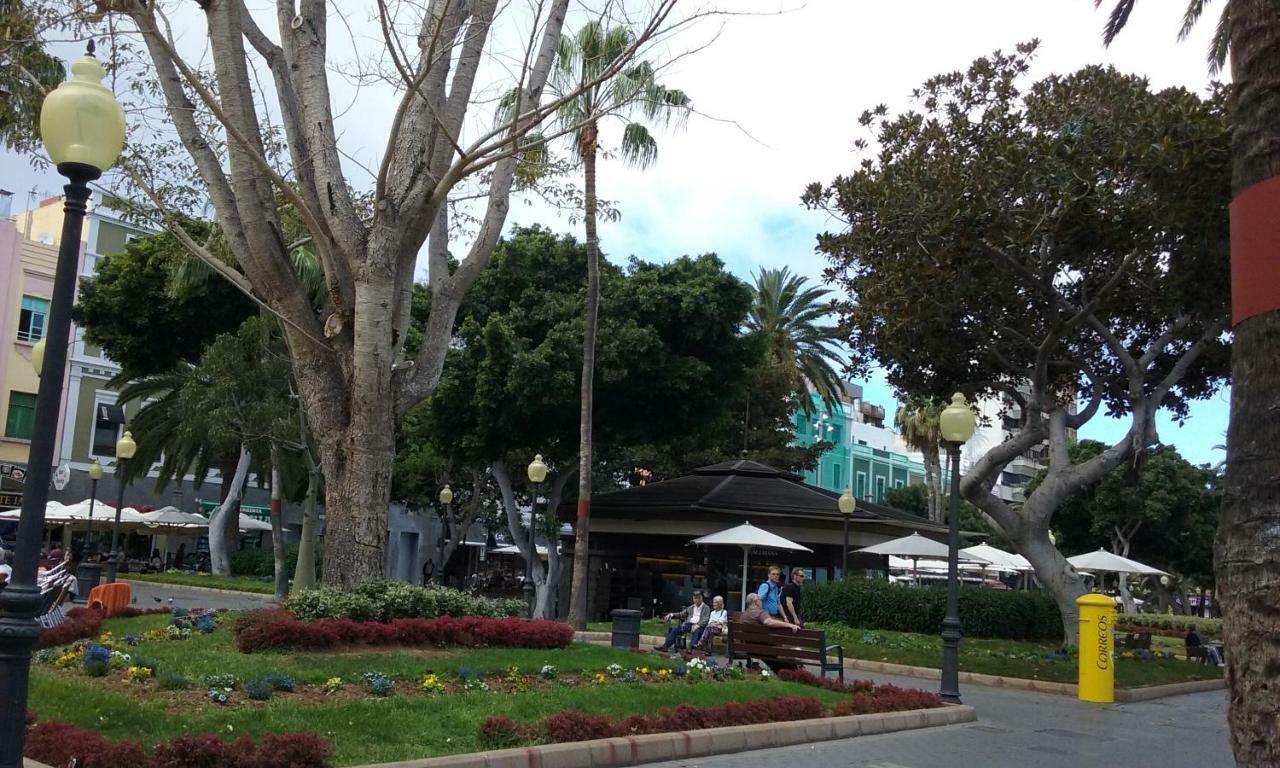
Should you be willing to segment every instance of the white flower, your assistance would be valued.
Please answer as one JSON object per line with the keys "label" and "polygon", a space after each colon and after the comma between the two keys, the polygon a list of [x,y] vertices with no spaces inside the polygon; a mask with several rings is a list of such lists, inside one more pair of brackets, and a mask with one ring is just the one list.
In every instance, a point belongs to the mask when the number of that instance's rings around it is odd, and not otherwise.
{"label": "white flower", "polygon": [[772,676],[772,673],[766,669],[761,669],[761,678],[767,678]]}

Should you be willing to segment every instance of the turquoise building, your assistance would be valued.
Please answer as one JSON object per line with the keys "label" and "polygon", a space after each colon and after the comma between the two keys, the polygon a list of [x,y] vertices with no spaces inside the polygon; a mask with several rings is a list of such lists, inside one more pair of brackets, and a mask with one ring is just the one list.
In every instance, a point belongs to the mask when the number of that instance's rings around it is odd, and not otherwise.
{"label": "turquoise building", "polygon": [[862,387],[846,382],[841,399],[834,407],[827,407],[815,393],[809,393],[814,409],[809,415],[799,411],[793,415],[794,444],[809,447],[821,438],[834,446],[822,455],[818,467],[803,474],[806,483],[837,492],[849,487],[858,499],[882,502],[888,489],[924,482],[924,467],[920,462],[912,459],[901,449],[897,434],[884,426],[885,411],[883,407],[867,403],[862,398]]}

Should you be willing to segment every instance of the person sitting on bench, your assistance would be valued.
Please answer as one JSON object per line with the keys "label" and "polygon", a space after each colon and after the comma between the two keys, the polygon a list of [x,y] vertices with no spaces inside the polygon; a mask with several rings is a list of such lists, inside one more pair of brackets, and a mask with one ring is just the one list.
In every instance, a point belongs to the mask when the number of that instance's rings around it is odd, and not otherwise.
{"label": "person sitting on bench", "polygon": [[771,616],[763,609],[763,599],[759,594],[751,593],[746,596],[746,607],[741,616],[741,621],[745,623],[753,623],[768,626],[776,626],[789,628],[794,632],[802,628],[797,625]]}
{"label": "person sitting on bench", "polygon": [[701,635],[696,629],[691,642],[694,647],[699,647],[707,653],[711,652],[714,639],[726,629],[728,621],[728,613],[724,606],[724,598],[718,595],[713,598],[709,621],[701,631]]}
{"label": "person sitting on bench", "polygon": [[677,619],[680,623],[668,630],[663,645],[656,647],[660,652],[667,652],[675,648],[681,637],[685,634],[696,630],[695,638],[708,623],[710,618],[710,607],[704,603],[703,594],[700,590],[695,590],[692,597],[693,603],[678,613],[669,613],[664,616],[664,620]]}
{"label": "person sitting on bench", "polygon": [[1197,655],[1201,655],[1201,652],[1194,652],[1193,649],[1201,648],[1203,650],[1202,654],[1207,658],[1208,662],[1217,666],[1223,666],[1221,655],[1216,647],[1205,645],[1202,639],[1196,631],[1194,625],[1187,625],[1187,633],[1184,640],[1187,655],[1189,659]]}

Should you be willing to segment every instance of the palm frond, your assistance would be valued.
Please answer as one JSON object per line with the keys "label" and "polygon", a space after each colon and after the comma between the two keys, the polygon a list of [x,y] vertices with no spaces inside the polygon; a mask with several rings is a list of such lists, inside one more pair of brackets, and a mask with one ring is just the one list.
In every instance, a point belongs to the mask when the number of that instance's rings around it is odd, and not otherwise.
{"label": "palm frond", "polygon": [[1211,40],[1207,56],[1208,64],[1211,74],[1216,75],[1221,71],[1227,60],[1230,47],[1230,3],[1223,8],[1216,26],[1214,34]]}
{"label": "palm frond", "polygon": [[624,159],[633,166],[640,168],[647,168],[656,161],[658,153],[658,145],[645,126],[638,123],[628,123],[624,129],[623,137],[621,145],[621,153]]}
{"label": "palm frond", "polygon": [[1181,41],[1187,37],[1201,17],[1205,6],[1212,0],[1189,0],[1178,36],[1178,40]]}
{"label": "palm frond", "polygon": [[[1107,20],[1103,33],[1104,44],[1109,46],[1126,24],[1136,4],[1136,0],[1117,0]],[[1103,0],[1095,0],[1095,7],[1100,6]]]}

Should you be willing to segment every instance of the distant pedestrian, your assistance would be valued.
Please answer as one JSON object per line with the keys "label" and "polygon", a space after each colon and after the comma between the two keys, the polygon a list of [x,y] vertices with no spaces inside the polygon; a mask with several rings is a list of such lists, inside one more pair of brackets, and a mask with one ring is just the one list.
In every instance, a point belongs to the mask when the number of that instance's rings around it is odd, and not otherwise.
{"label": "distant pedestrian", "polygon": [[768,579],[759,586],[756,593],[761,598],[762,608],[771,616],[778,616],[780,608],[781,584],[781,568],[775,564],[769,568]]}
{"label": "distant pedestrian", "polygon": [[791,572],[791,578],[788,584],[780,589],[780,616],[788,622],[803,627],[803,621],[800,613],[801,593],[805,578],[804,570],[800,568],[793,568]]}
{"label": "distant pedestrian", "polygon": [[1187,651],[1188,659],[1192,655],[1191,650],[1194,648],[1204,648],[1206,659],[1212,664],[1219,667],[1223,666],[1222,658],[1218,650],[1215,646],[1205,645],[1202,639],[1196,630],[1194,625],[1188,625],[1186,634],[1184,640],[1184,644]]}

